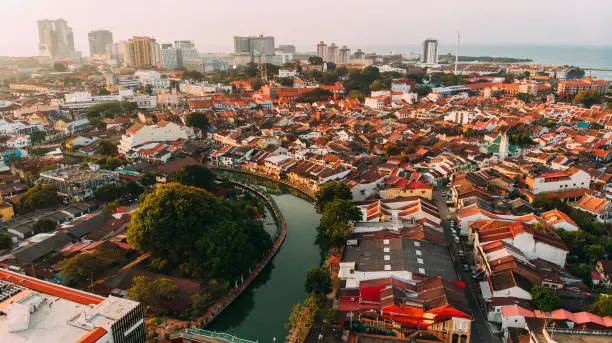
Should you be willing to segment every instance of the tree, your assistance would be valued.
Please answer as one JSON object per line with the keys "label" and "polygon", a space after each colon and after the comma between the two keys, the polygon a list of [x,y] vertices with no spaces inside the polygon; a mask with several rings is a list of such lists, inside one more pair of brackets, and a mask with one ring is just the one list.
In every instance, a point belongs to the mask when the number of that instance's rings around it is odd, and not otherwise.
{"label": "tree", "polygon": [[214,182],[215,176],[208,168],[197,165],[189,165],[186,166],[174,176],[174,180],[184,185],[197,187],[209,190],[213,190],[215,186]]}
{"label": "tree", "polygon": [[43,218],[36,221],[33,226],[33,231],[36,233],[45,233],[53,231],[57,228],[57,224],[54,220],[47,218]]}
{"label": "tree", "polygon": [[524,102],[524,103],[528,103],[532,102],[535,98],[532,94],[526,93],[521,93],[523,92],[516,94],[517,99],[518,99]]}
{"label": "tree", "polygon": [[312,267],[307,271],[305,281],[305,291],[309,294],[314,295],[318,297],[324,296],[332,291],[332,284],[331,275],[327,267],[321,266],[320,268]]}
{"label": "tree", "polygon": [[596,315],[604,317],[612,316],[612,295],[601,295],[595,302],[589,305],[585,306],[585,310]]}
{"label": "tree", "polygon": [[323,59],[321,57],[315,56],[311,56],[308,58],[308,62],[313,65],[322,65],[323,63]]}
{"label": "tree", "polygon": [[558,296],[545,288],[539,285],[535,285],[530,291],[532,298],[533,304],[540,310],[544,312],[550,312],[558,308],[559,308],[559,302],[560,300]]}
{"label": "tree", "polygon": [[34,131],[31,135],[31,141],[34,143],[38,143],[44,140],[46,136],[46,132],[42,130],[36,130],[38,131]]}
{"label": "tree", "polygon": [[96,151],[98,154],[108,156],[115,155],[119,152],[118,151],[117,145],[108,140],[104,139],[106,140],[101,140],[97,147]]}
{"label": "tree", "polygon": [[218,198],[203,189],[175,183],[168,183],[157,188],[142,199],[139,210],[133,214],[127,232],[127,240],[131,246],[142,251],[150,251],[153,258],[167,258],[169,265],[180,266],[184,274],[232,280],[240,275],[257,262],[272,247],[272,240],[265,231],[261,222],[247,219],[225,199]]}
{"label": "tree", "polygon": [[66,64],[58,63],[57,62],[53,64],[52,68],[54,72],[66,72],[67,70]]}
{"label": "tree", "polygon": [[324,184],[315,195],[315,206],[319,212],[323,212],[327,204],[335,200],[341,199],[348,200],[352,200],[352,194],[350,188],[346,184],[336,181],[331,181]]}
{"label": "tree", "polygon": [[426,96],[433,91],[432,90],[430,87],[426,86],[417,86],[412,89],[413,93],[417,93],[418,97],[421,98]]}
{"label": "tree", "polygon": [[286,87],[293,87],[293,79],[288,77],[283,77],[285,78],[279,78],[278,81],[281,85],[281,86]]}
{"label": "tree", "polygon": [[378,80],[376,80],[372,82],[369,87],[371,91],[378,91],[386,89],[386,87],[383,83]]}
{"label": "tree", "polygon": [[82,253],[71,258],[66,259],[59,262],[60,274],[69,279],[80,280],[94,278],[102,274],[106,267],[104,261],[98,257],[97,253]]}
{"label": "tree", "polygon": [[152,307],[159,311],[162,301],[169,301],[175,299],[177,292],[177,287],[173,280],[162,278],[152,281],[149,277],[143,276],[135,276],[132,280],[132,284],[130,288],[128,288],[127,293],[130,298]]}
{"label": "tree", "polygon": [[199,82],[205,80],[205,76],[201,73],[196,71],[185,71],[184,73],[183,71],[182,79],[185,80],[191,80]]}
{"label": "tree", "polygon": [[354,204],[352,200],[335,200],[325,206],[320,222],[319,229],[325,238],[327,238],[331,245],[336,246],[342,246],[351,233],[351,227],[350,222],[359,220],[362,218],[362,214],[359,208]]}
{"label": "tree", "polygon": [[320,101],[326,101],[330,99],[333,95],[330,91],[319,88],[316,88],[312,90],[304,93],[301,97],[295,100],[296,102],[309,103]]}
{"label": "tree", "polygon": [[575,104],[582,104],[585,108],[589,108],[593,105],[595,104],[599,104],[603,101],[601,96],[597,91],[593,90],[587,90],[585,91],[581,91],[576,94],[573,100],[574,105]]}
{"label": "tree", "polygon": [[469,127],[471,128],[467,128],[464,132],[464,134],[463,134],[465,138],[470,138],[474,137],[474,133],[475,135],[473,128]]}
{"label": "tree", "polygon": [[358,90],[354,89],[349,92],[349,99],[358,99],[360,102],[364,100],[365,98],[365,94],[362,92]]}
{"label": "tree", "polygon": [[17,201],[18,212],[23,213],[35,210],[42,209],[56,205],[58,203],[57,190],[55,185],[51,184],[45,184],[41,185],[37,185],[28,189]]}
{"label": "tree", "polygon": [[144,186],[150,186],[156,184],[156,175],[153,173],[148,172],[148,173],[143,174],[140,180],[140,183]]}
{"label": "tree", "polygon": [[203,131],[207,130],[209,126],[209,122],[208,119],[205,114],[204,114],[200,112],[192,112],[187,116],[186,121],[187,126],[197,128]]}
{"label": "tree", "polygon": [[0,250],[9,249],[11,248],[12,244],[12,238],[10,234],[8,232],[4,231],[0,231]]}
{"label": "tree", "polygon": [[302,331],[304,328],[309,327],[313,324],[317,313],[319,308],[318,300],[313,296],[309,296],[303,303],[299,303],[295,305],[289,317],[289,322],[288,326],[293,329],[298,329],[296,330]]}
{"label": "tree", "polygon": [[94,194],[95,199],[101,202],[107,203],[111,202],[120,197],[120,191],[119,187],[113,184],[105,184],[95,189]]}

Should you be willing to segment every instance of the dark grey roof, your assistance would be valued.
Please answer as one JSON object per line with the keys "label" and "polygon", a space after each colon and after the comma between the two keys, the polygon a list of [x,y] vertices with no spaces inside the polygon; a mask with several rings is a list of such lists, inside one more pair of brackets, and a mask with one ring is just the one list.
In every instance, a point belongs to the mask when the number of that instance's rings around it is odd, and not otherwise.
{"label": "dark grey roof", "polygon": [[440,277],[445,280],[457,280],[457,276],[452,262],[448,247],[424,241],[418,241],[407,238],[403,238],[403,244],[404,264],[407,270],[434,277]]}
{"label": "dark grey roof", "polygon": [[52,236],[36,244],[20,248],[12,254],[19,260],[23,262],[31,262],[36,260],[54,251],[60,251],[66,244],[72,240],[67,233],[58,231]]}

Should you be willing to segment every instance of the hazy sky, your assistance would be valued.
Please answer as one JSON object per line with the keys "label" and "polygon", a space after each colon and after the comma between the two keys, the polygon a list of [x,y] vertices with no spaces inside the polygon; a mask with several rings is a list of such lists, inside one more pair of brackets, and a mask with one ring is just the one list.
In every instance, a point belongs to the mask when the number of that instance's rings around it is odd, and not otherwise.
{"label": "hazy sky", "polygon": [[126,39],[133,35],[149,35],[161,42],[183,39],[193,39],[201,52],[229,52],[232,48],[232,36],[237,35],[256,35],[261,33],[276,36],[276,44],[296,44],[300,50],[314,51],[316,42],[322,40],[356,48],[375,45],[416,45],[425,37],[435,37],[443,44],[454,44],[456,31],[460,31],[464,44],[537,44],[612,45],[612,0],[516,0],[508,1],[486,0],[439,0],[435,1],[393,0],[306,1],[276,0],[88,0],[0,0],[0,55],[37,55],[38,34],[36,20],[64,18],[73,29],[76,48],[86,55],[90,54],[86,35],[91,29],[112,29],[115,41]]}

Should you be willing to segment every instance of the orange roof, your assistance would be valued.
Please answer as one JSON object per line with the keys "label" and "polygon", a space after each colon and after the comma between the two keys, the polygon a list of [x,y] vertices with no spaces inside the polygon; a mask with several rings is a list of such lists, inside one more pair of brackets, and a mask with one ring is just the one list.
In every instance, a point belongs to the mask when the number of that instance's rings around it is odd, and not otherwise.
{"label": "orange roof", "polygon": [[106,329],[100,327],[96,327],[78,340],[77,343],[94,343],[96,342],[105,335],[107,334],[107,330],[104,330]]}
{"label": "orange roof", "polygon": [[62,286],[13,272],[0,268],[0,279],[9,282],[40,292],[63,298],[64,299],[86,305],[93,304],[99,304],[105,299],[97,295]]}
{"label": "orange roof", "polygon": [[138,132],[138,131],[144,127],[144,125],[139,123],[136,123],[126,130],[127,135],[128,134],[134,134]]}

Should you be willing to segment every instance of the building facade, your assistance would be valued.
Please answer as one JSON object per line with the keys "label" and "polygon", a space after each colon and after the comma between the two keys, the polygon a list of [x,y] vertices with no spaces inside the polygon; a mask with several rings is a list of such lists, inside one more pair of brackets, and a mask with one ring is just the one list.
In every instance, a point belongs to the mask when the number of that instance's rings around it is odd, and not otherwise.
{"label": "building facade", "polygon": [[438,64],[438,53],[437,51],[438,43],[436,39],[427,38],[423,41],[422,45],[420,61],[421,63],[430,64]]}
{"label": "building facade", "polygon": [[75,53],[74,44],[74,38],[72,28],[68,26],[67,21],[61,18],[56,20],[38,20],[39,44],[39,54],[42,56],[49,56],[55,58],[71,57]]}
{"label": "building facade", "polygon": [[143,36],[135,36],[127,41],[127,46],[124,52],[124,62],[127,66],[131,67],[144,68],[161,67],[160,49],[158,44],[154,38]]}
{"label": "building facade", "polygon": [[88,36],[90,52],[90,56],[107,54],[111,45],[113,44],[113,36],[111,31],[107,30],[97,30],[89,32]]}

